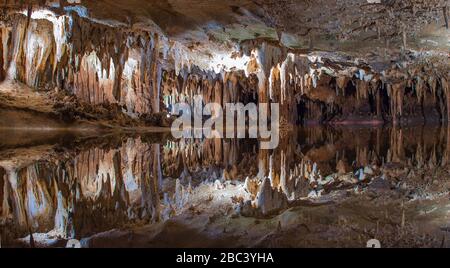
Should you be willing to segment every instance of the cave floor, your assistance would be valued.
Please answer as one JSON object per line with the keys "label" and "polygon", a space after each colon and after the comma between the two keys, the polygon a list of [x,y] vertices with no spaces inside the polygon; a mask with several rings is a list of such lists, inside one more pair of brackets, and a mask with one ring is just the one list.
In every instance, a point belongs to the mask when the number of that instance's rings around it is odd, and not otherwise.
{"label": "cave floor", "polygon": [[448,224],[450,207],[448,198],[424,202],[413,202],[404,206],[394,199],[381,203],[366,197],[353,197],[345,200],[323,205],[300,206],[289,209],[272,218],[266,219],[255,219],[232,215],[227,215],[226,208],[219,209],[220,213],[213,214],[209,208],[196,208],[163,223],[144,226],[110,230],[88,238],[90,247],[131,247],[144,248],[148,247],[179,248],[237,247],[278,248],[352,247],[357,248],[364,247],[370,239],[375,238],[382,241],[382,247],[449,247],[448,234]]}

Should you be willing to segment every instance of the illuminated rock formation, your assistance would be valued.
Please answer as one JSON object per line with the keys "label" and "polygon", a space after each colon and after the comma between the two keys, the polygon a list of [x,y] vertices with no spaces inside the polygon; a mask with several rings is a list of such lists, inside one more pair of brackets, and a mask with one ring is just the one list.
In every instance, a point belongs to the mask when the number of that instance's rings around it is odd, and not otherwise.
{"label": "illuminated rock formation", "polygon": [[[390,121],[397,124],[413,121],[448,121],[448,56],[439,52],[425,53],[413,51],[391,52],[393,65],[385,60],[381,63],[358,56],[349,56],[344,53],[326,53],[297,50],[282,43],[261,39],[248,39],[236,45],[236,49],[229,49],[229,55],[222,56],[222,62],[216,60],[215,55],[205,56],[185,44],[185,40],[172,39],[155,26],[127,28],[122,22],[103,20],[92,17],[98,10],[61,2],[59,9],[47,9],[28,0],[29,5],[11,7],[4,20],[2,28],[2,78],[17,79],[36,89],[63,90],[75,95],[84,102],[95,105],[105,103],[116,104],[132,117],[158,113],[163,110],[170,110],[174,103],[181,101],[192,103],[194,95],[203,95],[204,105],[212,102],[223,103],[243,101],[276,102],[281,103],[281,121],[293,124],[314,121],[338,123],[352,121]],[[359,7],[370,10],[385,7],[382,3]],[[262,6],[274,5],[268,13],[278,19],[277,14],[272,14],[280,4],[266,3]],[[377,22],[367,25],[370,31],[380,29],[381,25]],[[412,4],[416,10],[428,8],[417,4]],[[408,21],[414,18],[405,15]]]}
{"label": "illuminated rock formation", "polygon": [[[420,170],[425,184],[438,185],[424,171],[446,167],[450,160],[450,131],[441,127],[450,121],[448,0],[343,1],[339,0],[298,1],[284,0],[254,0],[232,1],[210,0],[185,1],[144,0],[140,1],[58,1],[24,0],[20,1],[3,1],[0,17],[0,128],[73,131],[91,136],[110,135],[127,137],[107,144],[81,144],[71,136],[62,142],[52,133],[10,136],[11,144],[0,142],[0,226],[6,226],[10,234],[1,233],[0,242],[42,232],[61,239],[86,237],[118,227],[168,221],[174,218],[200,215],[206,206],[208,224],[214,225],[218,215],[235,219],[242,216],[269,219],[298,204],[323,204],[367,191],[375,196],[395,188],[401,196],[421,199],[427,193],[411,190],[404,180],[414,180]],[[261,145],[262,139],[203,139],[203,135],[190,139],[155,141],[147,133],[155,130],[154,126],[169,127],[175,116],[175,104],[186,102],[196,113],[208,104],[254,104],[261,109],[266,104],[280,104],[279,147],[268,150]],[[408,129],[404,126],[436,122],[436,127]],[[339,125],[358,125],[354,130],[342,130]],[[212,118],[220,113],[218,107],[209,110]],[[255,115],[250,112],[244,119],[249,122]],[[295,125],[306,125],[310,128],[295,129]],[[191,132],[203,134],[198,127]],[[275,107],[266,112],[273,116]]]}

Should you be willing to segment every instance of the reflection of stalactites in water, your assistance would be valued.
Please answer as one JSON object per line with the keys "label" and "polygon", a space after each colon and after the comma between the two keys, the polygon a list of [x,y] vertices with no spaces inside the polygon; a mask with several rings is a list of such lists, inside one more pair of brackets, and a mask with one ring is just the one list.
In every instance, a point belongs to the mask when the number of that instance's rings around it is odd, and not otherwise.
{"label": "reflection of stalactites in water", "polygon": [[142,197],[141,195],[142,208],[141,217],[153,221],[160,221],[160,210],[159,191],[160,187],[159,182],[163,180],[159,177],[161,174],[159,156],[160,158],[160,147],[153,145],[150,150],[151,154],[148,160],[147,167],[143,173],[143,178],[141,181],[141,185]]}
{"label": "reflection of stalactites in water", "polygon": [[[13,220],[17,234],[27,235],[29,227],[33,231],[45,232],[52,231],[62,237],[77,237],[113,228],[131,220],[139,220],[141,215],[138,211],[142,209],[149,209],[146,214],[146,219],[159,220],[159,192],[162,179],[160,146],[144,144],[138,139],[132,141],[128,140],[122,147],[111,150],[95,148],[79,153],[76,157],[65,160],[55,159],[55,163],[48,161],[41,161],[20,169],[7,171],[0,169],[0,175],[1,218]],[[144,186],[132,187],[128,189],[124,181],[125,176],[134,182],[147,182]]]}
{"label": "reflection of stalactites in water", "polygon": [[7,199],[8,193],[7,184],[5,178],[6,174],[5,170],[1,167],[0,168],[0,216],[1,218],[5,218],[6,215],[9,210]]}
{"label": "reflection of stalactites in water", "polygon": [[26,194],[25,198],[28,221],[31,228],[37,228],[42,225],[47,225],[49,219],[53,213],[54,209],[53,204],[53,200],[48,190],[48,183],[44,178],[50,174],[52,174],[54,171],[47,168],[41,164],[38,163],[27,167],[24,171],[21,172],[21,177],[26,183]]}
{"label": "reflection of stalactites in water", "polygon": [[63,236],[67,234],[68,220],[69,213],[68,211],[66,202],[63,196],[61,191],[57,191],[57,206],[54,224],[54,231],[58,233],[63,235]]}
{"label": "reflection of stalactites in water", "polygon": [[13,209],[15,218],[20,226],[26,226],[28,225],[27,218],[24,205],[23,203],[24,197],[22,193],[23,193],[21,189],[22,185],[22,181],[18,179],[18,172],[15,170],[11,170],[9,171],[8,172],[8,179],[11,186],[12,193],[13,197]]}
{"label": "reflection of stalactites in water", "polygon": [[[260,198],[260,205],[268,211],[279,205],[284,206],[284,199],[291,201],[304,197],[313,192],[317,197],[329,182],[352,182],[356,179],[355,172],[359,170],[377,171],[382,159],[387,164],[397,161],[404,165],[412,165],[416,167],[431,166],[447,163],[450,152],[450,131],[444,127],[397,128],[318,128],[300,129],[280,143],[280,147],[272,151],[258,150],[256,142],[233,140],[188,140],[172,142],[165,146],[145,143],[139,138],[126,138],[120,145],[95,147],[70,154],[59,154],[53,159],[48,158],[16,169],[0,169],[0,183],[1,219],[8,219],[11,223],[7,228],[15,236],[28,235],[28,227],[34,232],[53,231],[65,237],[81,237],[122,226],[127,223],[145,223],[168,219],[188,206],[192,200],[191,189],[216,181],[217,189],[222,189],[227,184],[244,184],[255,207],[258,193]],[[269,185],[261,185],[269,177]],[[257,178],[258,167],[262,176]],[[335,176],[335,172],[342,173]]]}

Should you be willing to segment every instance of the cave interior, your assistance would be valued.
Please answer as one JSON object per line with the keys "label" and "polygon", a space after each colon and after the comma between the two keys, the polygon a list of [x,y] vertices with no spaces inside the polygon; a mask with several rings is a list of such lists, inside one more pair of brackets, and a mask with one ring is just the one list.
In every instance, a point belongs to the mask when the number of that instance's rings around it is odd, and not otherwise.
{"label": "cave interior", "polygon": [[[63,247],[74,239],[85,247],[365,247],[368,240],[376,238],[386,247],[450,247],[450,142],[450,60],[450,1],[444,0],[198,0],[0,0],[0,247]],[[266,104],[278,104],[277,112],[269,105],[268,115],[278,114],[278,147],[268,149],[262,146],[263,137],[226,138],[197,136],[188,138],[173,137],[170,129],[177,117],[177,105],[182,102],[194,110],[200,97],[200,110],[209,105],[241,104],[262,107]],[[216,117],[219,112],[212,107],[202,122]],[[247,124],[253,118],[250,112],[244,115]]]}

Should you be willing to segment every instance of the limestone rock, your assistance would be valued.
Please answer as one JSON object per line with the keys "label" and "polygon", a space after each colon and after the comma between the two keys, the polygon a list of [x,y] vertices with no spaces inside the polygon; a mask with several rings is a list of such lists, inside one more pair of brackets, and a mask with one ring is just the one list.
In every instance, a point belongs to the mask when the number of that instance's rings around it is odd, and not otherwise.
{"label": "limestone rock", "polygon": [[288,205],[288,201],[285,195],[277,189],[273,189],[271,186],[270,179],[266,178],[263,182],[256,198],[256,207],[261,211],[263,215],[269,215],[287,207]]}

